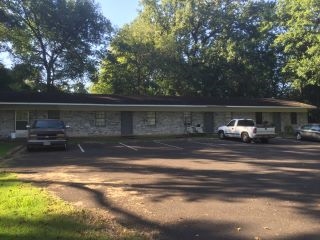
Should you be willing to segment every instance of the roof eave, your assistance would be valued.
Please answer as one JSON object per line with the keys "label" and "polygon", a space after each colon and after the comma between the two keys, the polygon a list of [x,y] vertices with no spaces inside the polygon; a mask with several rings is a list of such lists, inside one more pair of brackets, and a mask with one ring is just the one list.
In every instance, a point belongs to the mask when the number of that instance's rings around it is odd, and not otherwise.
{"label": "roof eave", "polygon": [[77,103],[55,103],[15,102],[1,102],[0,106],[10,108],[14,107],[23,108],[38,108],[43,109],[47,108],[62,109],[72,110],[72,109],[82,111],[90,109],[91,110],[100,110],[127,111],[178,111],[176,110],[185,111],[215,111],[219,112],[232,111],[243,111],[250,112],[254,111],[273,112],[281,112],[285,111],[288,112],[292,111],[297,112],[304,112],[310,109],[316,109],[316,107],[311,105],[299,106],[241,106],[219,105],[167,105],[145,104],[99,104]]}

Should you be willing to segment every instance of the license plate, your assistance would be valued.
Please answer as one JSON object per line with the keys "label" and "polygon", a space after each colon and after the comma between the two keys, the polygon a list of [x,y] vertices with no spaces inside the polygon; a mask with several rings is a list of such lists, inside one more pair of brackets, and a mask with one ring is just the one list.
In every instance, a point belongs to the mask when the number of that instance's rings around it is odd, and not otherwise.
{"label": "license plate", "polygon": [[51,142],[50,141],[47,141],[43,142],[43,145],[46,146],[50,146],[51,144]]}

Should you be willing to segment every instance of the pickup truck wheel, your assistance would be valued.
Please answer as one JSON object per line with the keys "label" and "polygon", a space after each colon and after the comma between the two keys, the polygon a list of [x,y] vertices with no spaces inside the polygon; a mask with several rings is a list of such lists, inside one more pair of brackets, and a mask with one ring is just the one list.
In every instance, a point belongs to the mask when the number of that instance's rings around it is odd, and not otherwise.
{"label": "pickup truck wheel", "polygon": [[218,133],[219,139],[224,139],[225,137],[224,132],[223,131],[219,131]]}
{"label": "pickup truck wheel", "polygon": [[261,141],[261,143],[268,143],[269,141],[269,139],[267,138],[262,138]]}
{"label": "pickup truck wheel", "polygon": [[250,138],[248,134],[248,133],[245,132],[241,134],[241,138],[243,142],[248,143],[252,140]]}
{"label": "pickup truck wheel", "polygon": [[297,141],[298,140],[302,140],[302,137],[300,133],[297,133],[296,136]]}

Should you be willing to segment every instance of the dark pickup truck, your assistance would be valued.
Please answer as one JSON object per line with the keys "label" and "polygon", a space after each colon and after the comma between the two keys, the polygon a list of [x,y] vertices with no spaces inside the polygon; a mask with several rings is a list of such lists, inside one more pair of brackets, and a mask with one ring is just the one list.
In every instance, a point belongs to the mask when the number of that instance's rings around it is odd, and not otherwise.
{"label": "dark pickup truck", "polygon": [[30,150],[37,147],[60,147],[67,150],[68,143],[68,139],[67,135],[66,130],[69,127],[65,125],[63,121],[55,119],[40,119],[34,121],[32,125],[27,125],[28,133],[27,145],[27,149]]}

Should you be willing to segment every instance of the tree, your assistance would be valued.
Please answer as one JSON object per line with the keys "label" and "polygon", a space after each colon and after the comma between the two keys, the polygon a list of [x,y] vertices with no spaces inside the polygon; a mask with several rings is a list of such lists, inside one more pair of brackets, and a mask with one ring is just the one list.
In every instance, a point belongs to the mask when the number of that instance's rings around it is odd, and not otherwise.
{"label": "tree", "polygon": [[5,89],[3,90],[9,89],[9,85],[11,81],[10,77],[9,70],[8,68],[7,70],[3,64],[0,64],[0,89]]}
{"label": "tree", "polygon": [[300,91],[300,94],[305,86],[310,85],[320,86],[320,73],[319,69],[320,63],[320,1],[316,0],[303,0],[299,1],[283,0],[279,0],[277,4],[277,13],[279,20],[279,29],[280,33],[275,42],[278,46],[282,48],[284,56],[284,65],[282,69],[282,73],[287,80],[287,84]]}
{"label": "tree", "polygon": [[142,95],[157,93],[158,89],[154,81],[156,72],[159,68],[157,59],[159,55],[156,51],[155,45],[150,36],[152,36],[154,30],[152,26],[147,26],[141,22],[135,22],[133,25],[125,27],[119,31],[112,41],[109,49],[102,63],[99,79],[91,88],[91,92],[102,93],[106,93]]}
{"label": "tree", "polygon": [[[198,0],[142,0],[143,9],[135,21],[120,31],[112,42],[100,75],[99,82],[94,85],[95,89],[101,91],[106,88],[110,91],[114,91],[116,85],[118,92],[136,89],[144,89],[143,93],[148,94],[181,95],[200,95],[221,97],[234,96],[271,96],[276,90],[277,82],[275,71],[277,59],[275,49],[271,47],[275,36],[271,22],[274,20],[274,3],[267,1],[251,1],[243,0],[239,1],[225,0],[214,1]],[[142,76],[143,81],[138,79]],[[142,93],[135,90],[136,93]]]}
{"label": "tree", "polygon": [[40,71],[32,66],[27,64],[19,64],[15,65],[12,69],[6,68],[4,65],[0,64],[0,90],[4,90],[22,91],[23,90],[38,91],[40,86],[39,81],[40,83]]}
{"label": "tree", "polygon": [[70,80],[79,79],[89,76],[95,72],[101,50],[104,49],[112,29],[110,23],[101,13],[98,7],[93,0],[44,0],[40,1],[26,0],[2,0],[0,3],[0,31],[1,41],[7,43],[7,47],[14,56],[22,62],[33,66],[40,69],[48,91],[69,84]]}

